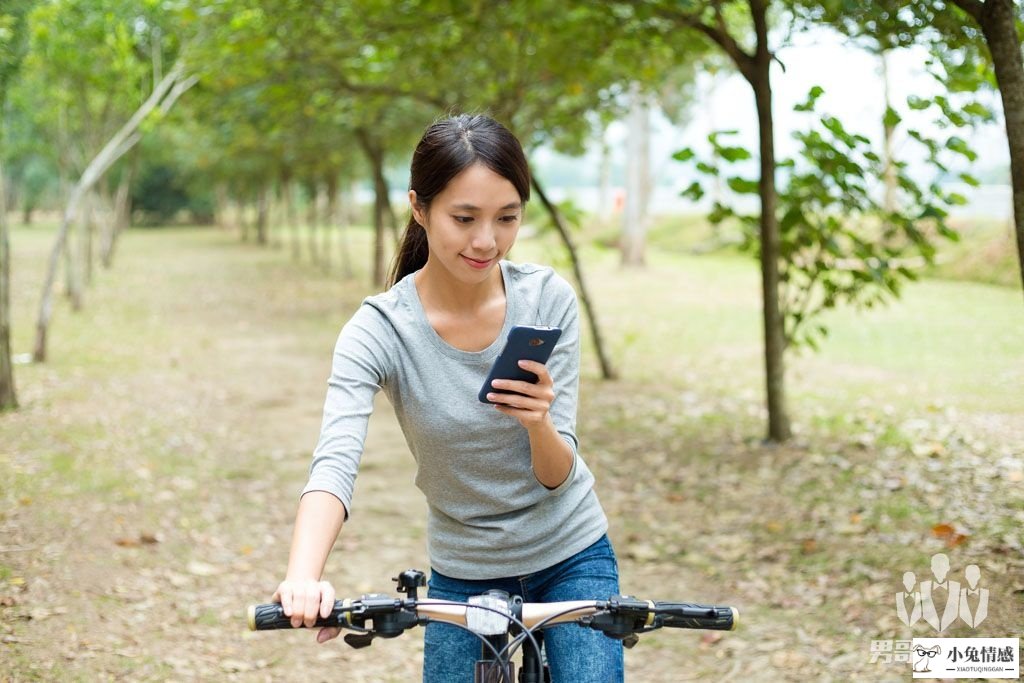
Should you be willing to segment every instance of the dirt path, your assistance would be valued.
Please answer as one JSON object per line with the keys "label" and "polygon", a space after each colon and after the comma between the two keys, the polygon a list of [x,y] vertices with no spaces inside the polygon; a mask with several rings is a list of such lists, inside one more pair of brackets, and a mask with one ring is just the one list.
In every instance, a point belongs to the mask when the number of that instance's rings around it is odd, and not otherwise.
{"label": "dirt path", "polygon": [[[84,320],[57,317],[53,365],[23,370],[21,411],[4,419],[2,461],[15,485],[4,487],[2,617],[1,680],[182,680],[325,681],[337,679],[372,682],[417,680],[422,658],[422,631],[357,652],[338,642],[319,647],[308,633],[248,634],[243,613],[247,603],[266,600],[284,571],[295,506],[316,438],[334,336],[363,294],[320,275],[301,274],[278,254],[240,247],[227,238],[196,233],[181,239],[159,234],[129,235],[116,270],[99,281]],[[327,574],[341,593],[391,592],[390,577],[406,567],[425,568],[425,504],[412,484],[412,462],[389,404],[381,396],[371,426],[351,519],[330,559]],[[150,254],[162,251],[174,255],[154,270]]]}
{"label": "dirt path", "polygon": [[[319,680],[382,681],[414,680],[422,649],[419,634],[357,652],[338,642],[318,647],[309,633],[251,634],[245,631],[244,606],[267,599],[284,571],[296,500],[316,437],[334,335],[358,296],[323,278],[303,278],[278,256],[218,243],[218,239],[193,234],[179,245],[164,237],[147,235],[126,241],[117,272],[98,285],[89,307],[96,319],[81,340],[85,357],[116,341],[115,360],[100,372],[72,358],[57,368],[30,369],[22,379],[23,410],[3,421],[3,463],[16,477],[13,488],[5,485],[0,563],[8,580],[1,590],[4,644],[0,650],[0,680]],[[372,424],[352,520],[333,555],[328,574],[340,590],[350,594],[373,590],[391,592],[389,578],[404,567],[424,566],[422,500],[412,485],[411,461],[389,405],[382,400]],[[144,253],[171,250],[175,257],[155,272]],[[54,337],[67,333],[68,319],[57,319]],[[126,302],[114,302],[118,291],[129,293]],[[53,354],[75,353],[72,343]]]}
{"label": "dirt path", "polygon": [[[339,679],[377,683],[420,680],[422,631],[355,651],[338,641],[318,647],[309,633],[248,633],[244,618],[245,605],[267,599],[284,572],[295,506],[315,443],[334,338],[365,291],[291,264],[283,253],[240,246],[232,238],[207,231],[132,231],[124,242],[115,272],[100,275],[84,315],[57,312],[51,364],[18,368],[23,410],[0,419],[0,681],[326,681]],[[872,639],[907,637],[887,600],[902,571],[943,546],[927,532],[936,521],[977,519],[968,552],[950,551],[958,567],[977,561],[999,595],[1020,597],[1023,500],[1019,487],[1020,450],[984,449],[955,430],[943,432],[936,444],[965,451],[955,483],[928,489],[939,461],[931,450],[911,454],[894,444],[884,419],[855,427],[864,433],[841,443],[800,443],[769,450],[748,438],[760,430],[757,397],[658,396],[648,386],[583,384],[580,429],[620,557],[624,591],[646,596],[737,603],[746,611],[742,630],[721,639],[691,632],[653,633],[627,654],[628,680],[645,683],[697,680],[904,680],[907,668],[869,662]],[[351,519],[329,562],[327,575],[343,595],[392,591],[389,578],[408,566],[426,569],[424,502],[412,484],[412,462],[389,405],[381,398],[371,426]],[[16,325],[28,327],[38,281],[16,270]],[[990,609],[994,637],[1019,628],[1024,609],[1011,598]],[[46,241],[18,244],[14,248],[25,262],[42,262]],[[940,499],[935,518],[915,518],[919,497]],[[1005,531],[985,537],[979,532],[994,516]],[[895,481],[887,467],[904,473]]]}

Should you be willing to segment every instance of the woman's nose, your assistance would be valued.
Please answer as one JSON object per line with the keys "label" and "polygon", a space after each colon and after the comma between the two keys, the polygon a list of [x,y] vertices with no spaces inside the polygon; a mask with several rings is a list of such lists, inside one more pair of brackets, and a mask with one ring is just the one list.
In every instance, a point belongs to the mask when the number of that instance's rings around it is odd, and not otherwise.
{"label": "woman's nose", "polygon": [[493,249],[496,243],[494,227],[488,222],[481,222],[480,228],[474,233],[472,245],[475,250],[482,251],[488,251]]}

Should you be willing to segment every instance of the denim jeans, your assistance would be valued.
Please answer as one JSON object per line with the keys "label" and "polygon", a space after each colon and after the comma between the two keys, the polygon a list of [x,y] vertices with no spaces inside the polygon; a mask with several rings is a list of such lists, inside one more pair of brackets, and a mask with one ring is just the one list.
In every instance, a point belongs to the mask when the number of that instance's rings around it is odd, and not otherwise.
{"label": "denim jeans", "polygon": [[[605,599],[619,593],[617,559],[606,535],[594,544],[573,556],[548,568],[528,575],[507,577],[490,580],[467,580],[451,578],[432,570],[428,585],[428,598],[461,601],[490,589],[499,589],[521,597],[527,602],[548,602],[570,600]],[[602,633],[570,622],[543,629],[544,648],[553,683],[620,683],[624,676],[622,642],[607,637]],[[473,665],[481,656],[481,642],[476,636],[452,625],[441,623],[429,623],[425,632],[424,683],[473,683]]]}

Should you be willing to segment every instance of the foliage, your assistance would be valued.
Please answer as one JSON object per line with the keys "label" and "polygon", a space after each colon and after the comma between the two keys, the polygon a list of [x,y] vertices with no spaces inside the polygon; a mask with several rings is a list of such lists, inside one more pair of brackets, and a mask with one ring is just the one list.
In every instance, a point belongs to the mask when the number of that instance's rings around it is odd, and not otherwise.
{"label": "foliage", "polygon": [[[947,206],[963,203],[964,197],[944,191],[936,182],[923,189],[907,173],[907,162],[895,162],[897,181],[902,195],[899,210],[886,210],[878,195],[885,165],[867,137],[849,131],[837,117],[817,112],[816,103],[825,90],[814,86],[805,101],[794,108],[815,122],[793,135],[801,144],[798,158],[779,161],[780,302],[787,345],[805,345],[815,348],[828,331],[820,314],[843,303],[867,308],[898,295],[903,281],[916,279],[916,268],[934,261],[937,238],[956,239],[958,235],[946,224]],[[758,183],[742,173],[743,165],[754,157],[748,149],[727,142],[734,131],[722,131],[708,136],[716,157],[723,162],[716,166],[698,160],[695,167],[705,176],[725,175],[726,184],[736,194],[758,194]],[[708,219],[715,223],[736,219],[745,231],[744,249],[759,255],[759,216],[740,212],[717,200]],[[937,169],[945,171],[938,144],[915,132],[913,136],[927,146]],[[695,200],[704,195],[701,183],[695,182],[682,193]],[[961,155],[974,154],[951,138],[944,147]],[[682,162],[695,159],[692,149],[683,149],[674,156]]]}
{"label": "foliage", "polygon": [[184,214],[184,219],[191,224],[212,223],[214,210],[214,200],[209,188],[202,189],[189,182],[189,178],[183,176],[180,167],[161,165],[146,165],[131,191],[133,210],[135,221],[144,225],[154,225],[172,223]]}

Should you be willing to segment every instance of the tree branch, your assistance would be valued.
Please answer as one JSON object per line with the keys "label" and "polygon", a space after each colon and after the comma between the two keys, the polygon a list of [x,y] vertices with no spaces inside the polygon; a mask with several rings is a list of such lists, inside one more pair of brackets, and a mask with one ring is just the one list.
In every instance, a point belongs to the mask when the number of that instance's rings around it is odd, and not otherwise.
{"label": "tree branch", "polygon": [[716,1],[714,5],[716,20],[716,25],[712,26],[699,19],[696,15],[677,12],[659,5],[654,8],[655,13],[662,18],[683,26],[693,29],[702,33],[726,52],[743,76],[749,81],[754,77],[753,64],[753,56],[745,52],[739,44],[728,31],[721,9],[720,2]]}
{"label": "tree branch", "polygon": [[980,25],[982,22],[984,7],[984,2],[981,0],[952,0],[952,2],[972,17]]}

